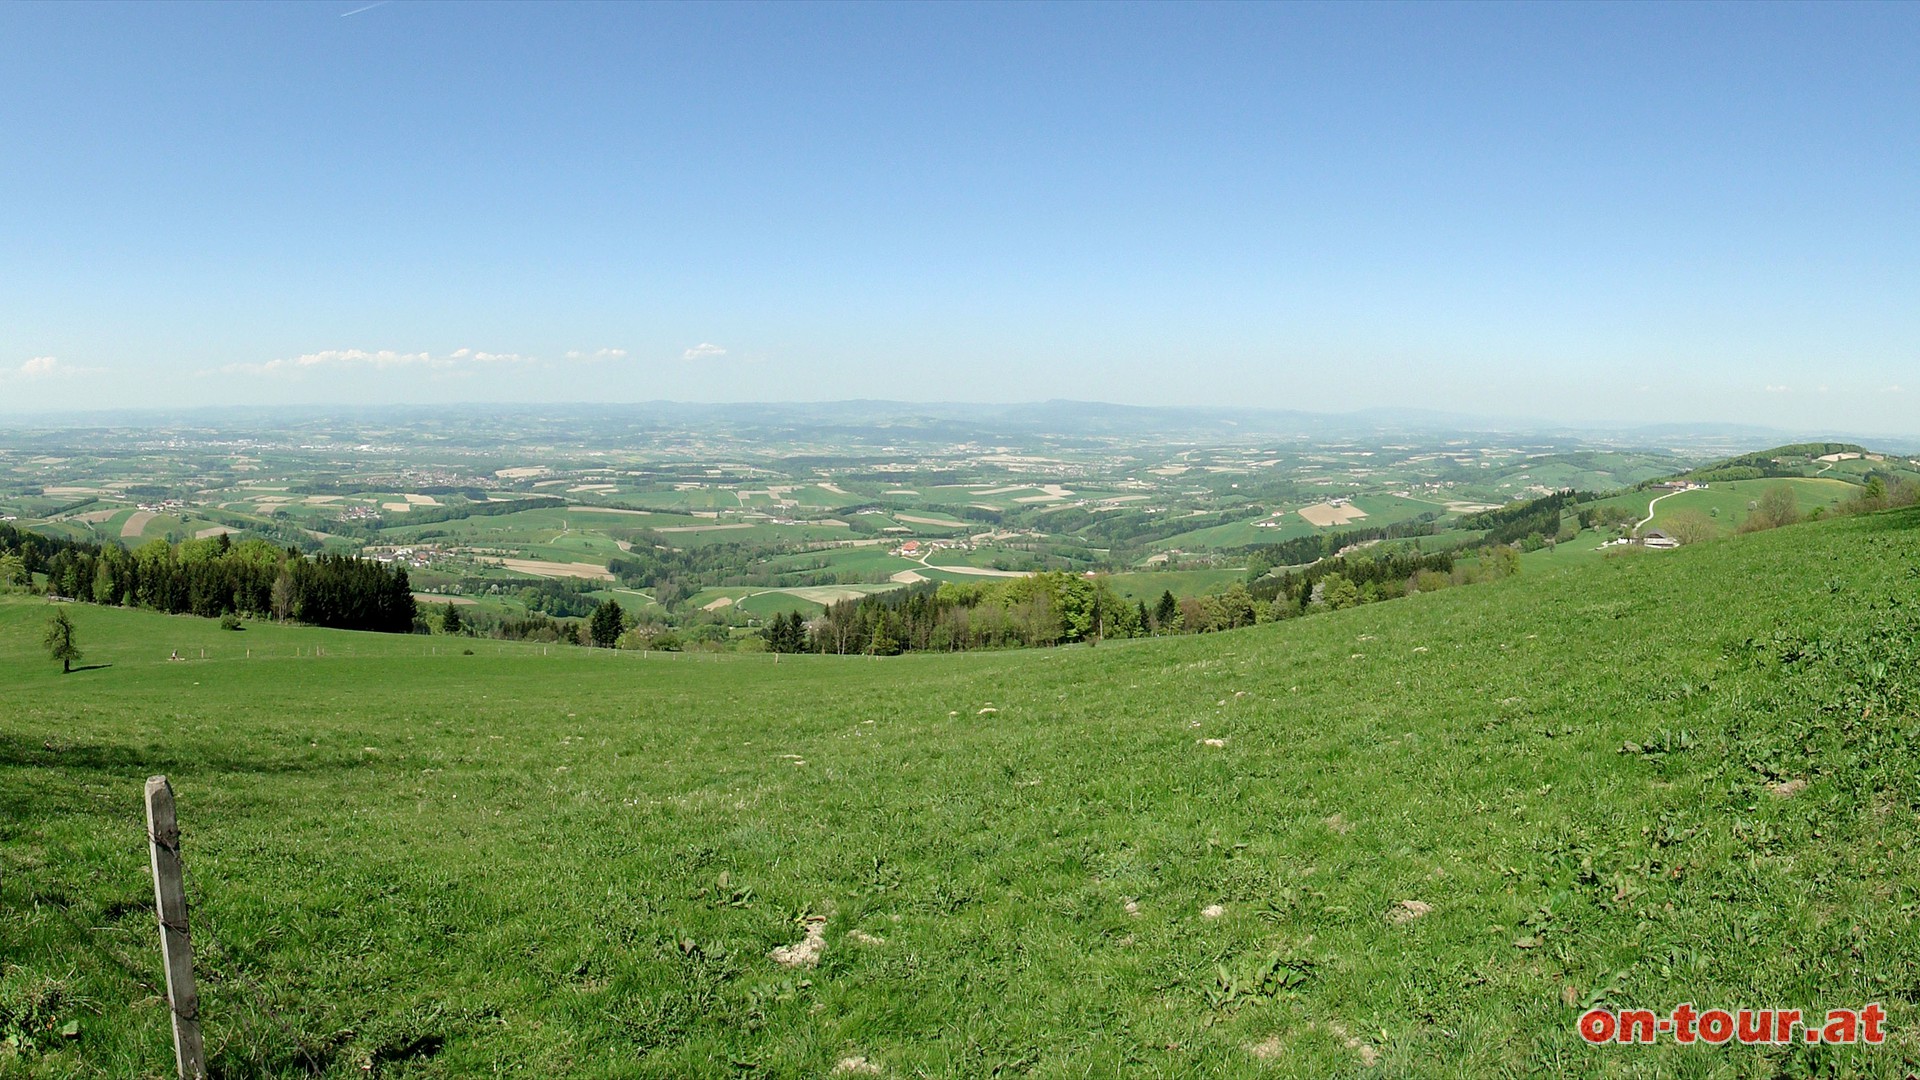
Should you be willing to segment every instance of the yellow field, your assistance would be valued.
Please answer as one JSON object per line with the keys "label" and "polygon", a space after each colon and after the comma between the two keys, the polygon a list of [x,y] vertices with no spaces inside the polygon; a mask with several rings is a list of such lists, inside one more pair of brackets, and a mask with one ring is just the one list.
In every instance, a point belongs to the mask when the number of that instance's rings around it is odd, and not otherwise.
{"label": "yellow field", "polygon": [[1367,516],[1364,511],[1350,503],[1339,506],[1323,503],[1302,508],[1298,512],[1301,517],[1316,527],[1324,527],[1345,525]]}
{"label": "yellow field", "polygon": [[569,563],[540,560],[508,558],[500,561],[505,568],[513,571],[547,577],[574,577],[599,580],[614,580],[614,575],[604,566],[585,563]]}

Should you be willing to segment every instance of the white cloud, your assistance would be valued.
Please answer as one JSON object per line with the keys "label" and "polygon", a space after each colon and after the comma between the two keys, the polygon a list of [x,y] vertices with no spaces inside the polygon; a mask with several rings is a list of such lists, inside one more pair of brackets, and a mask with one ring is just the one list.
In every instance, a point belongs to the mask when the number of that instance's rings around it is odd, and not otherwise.
{"label": "white cloud", "polygon": [[71,369],[65,368],[58,359],[52,356],[41,356],[31,358],[22,363],[16,372],[20,378],[31,379],[48,377],[68,373]]}
{"label": "white cloud", "polygon": [[365,368],[385,369],[414,366],[450,367],[453,362],[450,357],[437,359],[425,352],[405,353],[388,350],[372,352],[356,349],[325,350],[289,358],[280,358],[262,362],[247,362],[228,364],[218,370],[223,374],[298,375],[310,371],[340,368]]}
{"label": "white cloud", "polygon": [[453,373],[478,366],[539,364],[538,358],[516,353],[497,353],[469,348],[460,348],[450,353],[442,354],[388,350],[371,351],[359,349],[324,350],[289,358],[279,358],[262,362],[239,362],[225,365],[215,371],[207,371],[200,374],[237,374],[299,376],[312,372],[335,370],[378,370],[419,369],[437,373]]}
{"label": "white cloud", "polygon": [[596,363],[624,359],[628,354],[627,350],[615,348],[602,348],[590,352],[571,350],[564,355],[568,361],[583,363]]}
{"label": "white cloud", "polygon": [[1895,384],[1882,388],[1881,393],[1903,393],[1904,389],[1901,385]]}
{"label": "white cloud", "polygon": [[727,349],[711,343],[704,342],[694,347],[684,350],[683,359],[689,361],[693,361],[719,358],[727,355]]}
{"label": "white cloud", "polygon": [[462,348],[449,355],[448,359],[454,363],[505,364],[522,364],[535,362],[534,358],[515,353],[493,353],[466,348]]}
{"label": "white cloud", "polygon": [[1790,392],[1791,388],[1785,385],[1779,385],[1769,384],[1763,388],[1769,393],[1785,393]]}
{"label": "white cloud", "polygon": [[99,373],[102,369],[94,367],[78,366],[49,355],[29,358],[16,367],[0,368],[0,384],[31,382],[47,380],[65,380],[80,376]]}
{"label": "white cloud", "polygon": [[[478,372],[508,368],[549,368],[616,361],[630,355],[625,349],[607,347],[590,350],[569,350],[558,360],[511,352],[493,352],[464,346],[449,352],[341,349],[325,350],[263,361],[237,362],[199,372],[200,376],[245,375],[299,378],[312,374],[383,371],[420,371],[434,378],[469,376]],[[687,355],[724,355],[724,349],[704,344]]]}

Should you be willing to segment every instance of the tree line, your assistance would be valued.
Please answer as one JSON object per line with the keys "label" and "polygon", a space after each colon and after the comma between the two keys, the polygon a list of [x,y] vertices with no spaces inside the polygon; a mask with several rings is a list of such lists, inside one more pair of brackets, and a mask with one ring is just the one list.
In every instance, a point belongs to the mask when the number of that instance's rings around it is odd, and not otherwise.
{"label": "tree line", "polygon": [[246,615],[287,619],[333,628],[405,633],[414,630],[415,607],[406,569],[330,552],[312,557],[256,539],[234,543],[225,535],[173,544],[155,539],[136,549],[69,541],[40,544],[38,535],[10,529],[0,535],[0,574],[30,580],[33,573],[44,572],[49,592],[72,600],[201,616]]}
{"label": "tree line", "polygon": [[1347,548],[1374,542],[1434,535],[1437,531],[1436,514],[1424,514],[1417,518],[1387,525],[1307,535],[1273,543],[1251,545],[1243,549],[1252,566],[1260,566],[1262,574],[1271,567],[1305,566],[1336,555]]}
{"label": "tree line", "polygon": [[[1797,477],[1803,475],[1803,463],[1829,454],[1844,453],[1866,454],[1866,447],[1857,444],[1837,442],[1809,442],[1783,445],[1766,450],[1733,456],[1711,465],[1682,474],[1686,479],[1698,482],[1727,481],[1776,477]],[[1781,458],[1802,460],[1782,463]]]}
{"label": "tree line", "polygon": [[987,584],[923,583],[901,590],[839,601],[810,623],[778,618],[765,635],[774,651],[890,655],[908,651],[958,651],[982,648],[1035,647],[1140,635],[1143,609],[1125,602],[1104,579],[1051,571]]}
{"label": "tree line", "polygon": [[1323,559],[1299,570],[1288,570],[1252,583],[1253,598],[1269,603],[1279,602],[1296,614],[1306,613],[1316,601],[1338,609],[1357,603],[1408,595],[1410,591],[1421,591],[1417,582],[1422,574],[1430,575],[1428,591],[1438,585],[1436,578],[1449,581],[1456,562],[1451,552],[1424,554],[1414,549],[1375,554],[1367,553]]}

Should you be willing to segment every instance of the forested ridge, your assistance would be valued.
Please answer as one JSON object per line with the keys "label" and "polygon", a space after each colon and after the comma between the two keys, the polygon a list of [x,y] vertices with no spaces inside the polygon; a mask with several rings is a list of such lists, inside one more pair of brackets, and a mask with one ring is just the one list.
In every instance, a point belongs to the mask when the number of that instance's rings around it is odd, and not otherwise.
{"label": "forested ridge", "polygon": [[233,543],[226,535],[174,544],[155,539],[135,549],[47,537],[0,523],[0,584],[23,583],[44,572],[49,593],[72,600],[210,617],[241,615],[287,619],[333,628],[405,633],[414,630],[415,606],[407,571],[373,560],[332,553],[310,556],[257,539]]}

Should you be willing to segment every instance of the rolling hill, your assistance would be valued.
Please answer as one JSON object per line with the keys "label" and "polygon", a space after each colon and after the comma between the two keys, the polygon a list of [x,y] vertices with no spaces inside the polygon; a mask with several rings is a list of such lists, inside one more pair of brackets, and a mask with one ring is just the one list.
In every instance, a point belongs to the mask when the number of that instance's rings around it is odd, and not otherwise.
{"label": "rolling hill", "polygon": [[[1788,527],[1670,552],[1584,560],[1502,581],[1221,634],[1055,650],[863,659],[614,653],[477,640],[369,635],[72,606],[87,667],[63,678],[37,647],[48,605],[19,596],[0,603],[0,1073],[24,1076],[158,1076],[171,1070],[139,798],[145,776],[165,772],[179,794],[205,1024],[216,1067],[231,1076],[848,1076],[1905,1075],[1920,1065],[1920,728],[1920,511],[1904,510]],[[1822,1009],[1884,1003],[1891,1037],[1881,1047],[1587,1047],[1574,1026],[1588,1005],[1666,1009],[1681,1004]]]}

